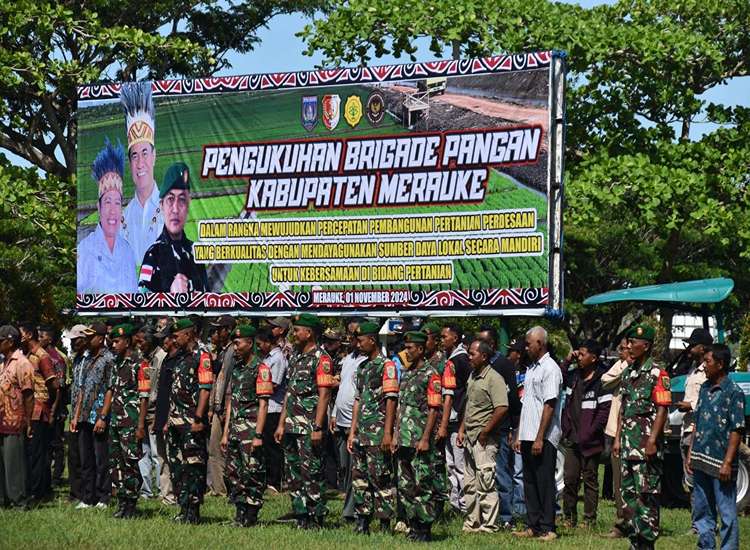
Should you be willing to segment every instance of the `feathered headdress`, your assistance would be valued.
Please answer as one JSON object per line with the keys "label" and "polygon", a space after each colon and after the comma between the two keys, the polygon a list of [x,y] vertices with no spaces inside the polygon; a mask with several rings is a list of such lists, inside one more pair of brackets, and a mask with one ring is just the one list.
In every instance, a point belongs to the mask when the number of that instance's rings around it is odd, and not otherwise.
{"label": "feathered headdress", "polygon": [[143,142],[149,143],[153,146],[155,142],[155,114],[150,81],[137,83],[135,82],[123,83],[120,90],[120,101],[125,111],[128,143],[128,148]]}
{"label": "feathered headdress", "polygon": [[125,157],[125,153],[122,144],[118,141],[115,147],[108,138],[105,138],[105,146],[97,155],[92,164],[92,176],[99,186],[99,197],[111,190],[116,190],[122,194],[122,183],[124,171]]}

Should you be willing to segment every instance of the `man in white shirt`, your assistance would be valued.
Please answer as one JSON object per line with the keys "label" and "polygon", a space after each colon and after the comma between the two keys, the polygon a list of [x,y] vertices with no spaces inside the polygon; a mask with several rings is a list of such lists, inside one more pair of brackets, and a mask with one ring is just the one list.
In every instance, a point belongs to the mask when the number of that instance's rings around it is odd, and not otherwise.
{"label": "man in white shirt", "polygon": [[124,83],[121,88],[120,100],[125,112],[128,143],[128,157],[131,174],[135,189],[135,194],[124,209],[121,235],[127,240],[134,252],[137,265],[141,265],[146,251],[153,244],[160,234],[164,225],[164,221],[160,206],[159,190],[154,178],[155,152],[155,114],[150,82]]}
{"label": "man in white shirt", "polygon": [[557,538],[555,531],[555,505],[556,493],[555,474],[557,449],[561,436],[560,420],[561,404],[559,397],[562,384],[562,371],[547,351],[547,331],[539,326],[535,326],[526,333],[526,350],[531,363],[527,370],[518,432],[514,444],[515,451],[522,454],[524,473],[524,485],[527,513],[527,530],[513,532],[515,536],[527,538],[533,537],[541,541],[550,541]]}

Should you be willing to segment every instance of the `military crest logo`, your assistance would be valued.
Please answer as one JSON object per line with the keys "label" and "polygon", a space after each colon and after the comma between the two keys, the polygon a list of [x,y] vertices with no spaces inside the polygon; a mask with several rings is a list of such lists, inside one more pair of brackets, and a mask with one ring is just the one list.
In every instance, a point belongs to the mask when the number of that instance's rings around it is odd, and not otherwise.
{"label": "military crest logo", "polygon": [[366,116],[372,126],[378,126],[383,121],[385,113],[385,99],[382,93],[378,90],[373,90],[368,97],[366,105]]}
{"label": "military crest logo", "polygon": [[312,131],[315,126],[316,126],[318,117],[318,103],[317,96],[302,96],[302,107],[301,118],[303,127],[308,131]]}
{"label": "military crest logo", "polygon": [[352,95],[347,98],[344,109],[344,117],[348,124],[353,128],[360,122],[363,114],[363,108],[361,100],[358,95]]}
{"label": "military crest logo", "polygon": [[265,369],[261,370],[261,379],[265,382],[269,381],[270,379],[270,372],[268,369]]}
{"label": "military crest logo", "polygon": [[340,120],[340,106],[341,100],[339,95],[335,94],[331,95],[324,95],[322,98],[322,118],[324,124],[328,130],[333,131],[337,126]]}

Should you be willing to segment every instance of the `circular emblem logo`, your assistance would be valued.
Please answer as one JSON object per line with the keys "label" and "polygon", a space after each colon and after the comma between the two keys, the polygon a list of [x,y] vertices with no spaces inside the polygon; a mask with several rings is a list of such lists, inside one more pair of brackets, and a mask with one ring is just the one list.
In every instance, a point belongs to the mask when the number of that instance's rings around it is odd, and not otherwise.
{"label": "circular emblem logo", "polygon": [[372,126],[378,126],[383,121],[385,113],[385,99],[382,93],[378,90],[374,90],[369,94],[366,105],[366,115],[368,120]]}
{"label": "circular emblem logo", "polygon": [[268,381],[270,378],[270,373],[267,369],[263,369],[261,372],[261,377],[263,381]]}
{"label": "circular emblem logo", "polygon": [[363,112],[363,108],[361,100],[358,95],[352,95],[347,98],[345,105],[344,112],[345,119],[351,127],[355,127],[361,120]]}
{"label": "circular emblem logo", "polygon": [[638,327],[636,330],[636,334],[639,336],[642,336],[644,331],[642,327]]}

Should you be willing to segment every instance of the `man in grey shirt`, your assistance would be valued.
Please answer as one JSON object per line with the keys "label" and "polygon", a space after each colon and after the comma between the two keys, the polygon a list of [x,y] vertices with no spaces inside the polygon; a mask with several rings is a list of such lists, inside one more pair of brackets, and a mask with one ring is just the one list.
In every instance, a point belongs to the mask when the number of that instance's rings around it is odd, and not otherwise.
{"label": "man in grey shirt", "polygon": [[534,537],[544,541],[551,541],[558,537],[555,532],[555,503],[556,495],[555,474],[557,447],[561,437],[559,396],[562,384],[562,372],[547,351],[547,332],[543,327],[535,326],[526,333],[526,351],[531,362],[526,373],[518,433],[514,445],[514,450],[521,453],[524,467],[524,485],[527,513],[527,530],[513,532],[518,537]]}
{"label": "man in grey shirt", "polygon": [[226,495],[226,489],[224,481],[224,473],[225,459],[220,446],[221,439],[223,434],[226,388],[231,376],[235,355],[231,337],[236,325],[235,319],[229,315],[225,315],[210,323],[212,331],[211,338],[214,349],[213,357],[215,381],[212,386],[209,398],[209,414],[210,434],[208,448],[207,484],[211,495],[220,496]]}
{"label": "man in grey shirt", "polygon": [[351,427],[356,385],[357,370],[361,364],[367,360],[367,356],[359,352],[356,335],[359,327],[359,322],[353,321],[347,324],[347,335],[349,339],[351,352],[342,358],[341,365],[340,379],[332,416],[331,429],[335,436],[336,449],[339,457],[340,475],[344,481],[343,488],[346,494],[342,515],[345,519],[353,521],[355,516],[352,488],[352,465],[351,456],[347,449],[347,441]]}
{"label": "man in grey shirt", "polygon": [[256,341],[261,361],[270,368],[274,393],[269,400],[267,417],[263,432],[263,446],[267,468],[267,483],[269,490],[277,492],[281,490],[283,464],[284,460],[283,448],[274,440],[274,432],[279,420],[282,410],[286,387],[287,358],[281,345],[277,345],[277,339],[270,325],[259,329],[256,335]]}

